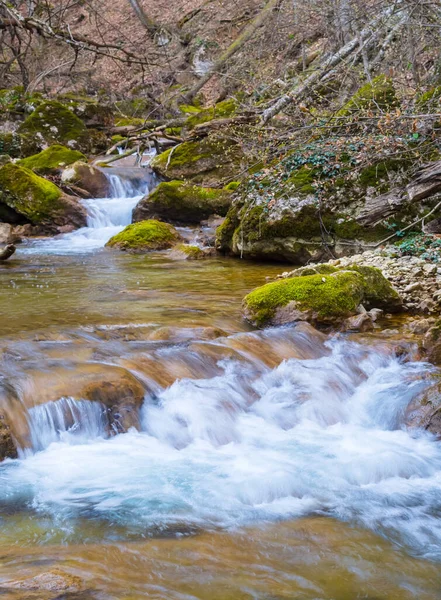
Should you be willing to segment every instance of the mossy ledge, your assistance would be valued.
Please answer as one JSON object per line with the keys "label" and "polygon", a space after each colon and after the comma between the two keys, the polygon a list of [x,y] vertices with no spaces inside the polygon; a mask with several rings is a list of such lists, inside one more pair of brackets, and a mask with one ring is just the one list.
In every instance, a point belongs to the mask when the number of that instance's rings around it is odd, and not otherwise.
{"label": "mossy ledge", "polygon": [[267,325],[279,325],[301,320],[306,320],[318,324],[337,324],[354,314],[361,303],[365,303],[371,308],[382,308],[395,311],[401,308],[401,298],[377,268],[355,266],[344,270],[339,270],[328,274],[303,268],[298,274],[294,272],[292,277],[267,284],[254,290],[243,299],[243,310],[245,318],[253,324],[259,327]]}
{"label": "mossy ledge", "polygon": [[31,113],[20,127],[18,132],[39,135],[45,140],[50,143],[65,143],[71,146],[76,144],[78,139],[86,132],[86,128],[82,120],[77,117],[74,113],[59,102],[55,101],[47,101],[40,105],[35,111]]}
{"label": "mossy ledge", "polygon": [[33,155],[21,160],[16,163],[21,166],[30,169],[39,174],[49,174],[61,170],[61,169],[78,161],[85,161],[87,160],[84,154],[61,145],[53,145],[37,154]]}
{"label": "mossy ledge", "polygon": [[151,219],[131,224],[118,234],[114,236],[107,242],[106,246],[134,253],[140,253],[150,251],[168,249],[177,243],[180,239],[178,232],[169,224]]}
{"label": "mossy ledge", "polygon": [[163,219],[169,222],[181,224],[196,224],[214,214],[224,216],[230,207],[232,192],[223,189],[207,188],[185,183],[181,181],[162,182],[152,193],[141,200],[136,207],[133,214],[133,221],[139,221],[151,218]]}

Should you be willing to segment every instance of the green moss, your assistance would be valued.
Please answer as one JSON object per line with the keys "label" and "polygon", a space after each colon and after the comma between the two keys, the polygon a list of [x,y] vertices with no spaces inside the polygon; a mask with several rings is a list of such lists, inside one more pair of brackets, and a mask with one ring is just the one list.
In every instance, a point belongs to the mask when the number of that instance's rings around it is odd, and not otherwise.
{"label": "green moss", "polygon": [[231,182],[224,187],[225,190],[230,191],[234,191],[240,186],[241,182],[236,181],[232,181],[234,182]]}
{"label": "green moss", "polygon": [[276,313],[277,309],[286,306],[291,302],[295,301],[298,309],[303,311],[310,310],[317,315],[318,320],[326,322],[344,318],[353,313],[363,298],[363,291],[362,278],[358,273],[342,271],[326,276],[319,274],[282,280],[267,284],[253,291],[244,298],[243,306],[248,319],[259,326],[270,323]]}
{"label": "green moss", "polygon": [[111,143],[114,144],[118,143],[119,142],[126,141],[124,140],[128,139],[123,136],[119,135],[113,135],[111,138]]}
{"label": "green moss", "polygon": [[129,225],[121,232],[110,239],[106,245],[110,247],[116,247],[122,250],[137,252],[166,249],[172,246],[179,240],[179,236],[175,229],[170,225],[156,220],[147,220]]}
{"label": "green moss", "polygon": [[165,131],[166,134],[172,136],[180,136],[182,132],[182,127],[173,127],[169,128],[166,128]]}
{"label": "green moss", "polygon": [[152,168],[162,176],[173,180],[184,179],[190,180],[195,183],[212,184],[223,178],[232,178],[237,170],[241,168],[244,156],[240,147],[229,139],[215,138],[205,138],[198,141],[181,143],[177,146],[162,153],[153,159],[151,163]]}
{"label": "green moss", "polygon": [[190,260],[198,260],[204,258],[204,252],[198,246],[182,244],[176,245],[176,250],[184,254]]}
{"label": "green moss", "polygon": [[212,120],[230,117],[237,111],[237,103],[233,98],[219,103],[212,107],[198,112],[187,119],[185,126],[189,129],[192,129],[198,125]]}
{"label": "green moss", "polygon": [[198,223],[214,214],[225,216],[231,204],[231,193],[223,189],[207,188],[194,185],[180,181],[162,182],[147,198],[142,200],[135,210],[134,219],[138,221],[149,217],[161,218],[169,222],[187,224]]}
{"label": "green moss", "polygon": [[400,159],[390,159],[375,163],[361,170],[358,181],[363,187],[378,187],[381,182],[388,182],[389,174],[399,172],[400,170],[405,171],[412,164],[412,160]]}
{"label": "green moss", "polygon": [[117,118],[115,121],[115,126],[120,127],[126,127],[131,126],[139,128],[139,127],[143,127],[145,122],[145,119],[141,118],[129,117],[131,118],[125,117],[120,117],[122,118]]}
{"label": "green moss", "polygon": [[79,160],[87,160],[85,156],[81,152],[72,150],[60,145],[54,145],[37,154],[21,160],[17,164],[32,170],[40,174],[48,174],[55,171],[60,170],[60,168],[70,165]]}
{"label": "green moss", "polygon": [[385,309],[392,312],[401,308],[402,303],[399,295],[393,288],[389,282],[378,268],[367,266],[352,265],[347,268],[358,273],[363,277],[364,297],[363,302],[367,308],[376,308]]}
{"label": "green moss", "polygon": [[345,240],[358,240],[368,242],[378,241],[390,234],[390,231],[380,224],[373,227],[366,228],[361,225],[354,219],[336,216],[336,220],[331,226],[333,232],[337,238]]}
{"label": "green moss", "polygon": [[0,133],[0,154],[8,154],[13,158],[17,158],[31,155],[36,153],[42,148],[34,136],[14,133]]}
{"label": "green moss", "polygon": [[337,114],[337,116],[347,116],[362,111],[372,111],[376,112],[379,110],[386,111],[399,106],[392,80],[383,75],[380,75],[359,89]]}
{"label": "green moss", "polygon": [[296,171],[286,180],[285,185],[290,187],[293,192],[297,192],[304,195],[313,194],[315,193],[316,189],[313,185],[316,179],[317,175],[317,169],[311,169],[305,166]]}
{"label": "green moss", "polygon": [[197,114],[201,112],[201,108],[194,105],[184,104],[183,104],[179,106],[179,110],[184,114],[193,115]]}
{"label": "green moss", "polygon": [[33,171],[15,164],[9,163],[0,168],[0,201],[27,218],[33,223],[38,224],[50,218],[54,211],[56,211],[60,206],[58,202],[62,194],[60,189],[49,181],[36,175]]}
{"label": "green moss", "polygon": [[441,104],[441,86],[437,86],[429,90],[417,97],[415,104],[419,111],[429,111],[440,106]]}
{"label": "green moss", "polygon": [[24,122],[19,129],[19,133],[40,134],[47,142],[54,143],[66,143],[76,141],[86,130],[84,123],[70,110],[60,103],[56,101],[48,101],[41,104]]}

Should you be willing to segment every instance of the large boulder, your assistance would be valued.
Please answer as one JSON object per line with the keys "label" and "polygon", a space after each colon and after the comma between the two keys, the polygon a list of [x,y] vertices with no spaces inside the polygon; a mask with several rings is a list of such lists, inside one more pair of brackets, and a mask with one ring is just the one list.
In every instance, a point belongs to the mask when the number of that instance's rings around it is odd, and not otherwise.
{"label": "large boulder", "polygon": [[133,221],[139,221],[151,218],[156,218],[179,224],[195,224],[215,214],[225,216],[231,204],[231,192],[223,189],[206,188],[178,181],[162,182],[153,192],[142,199],[135,208],[133,214]]}
{"label": "large boulder", "polygon": [[85,226],[87,222],[86,211],[76,199],[65,194],[53,183],[37,175],[33,171],[13,163],[9,163],[0,168],[0,215],[7,218],[8,214],[21,216],[26,222],[45,227],[48,232],[55,232],[63,228],[73,229]]}
{"label": "large boulder", "polygon": [[238,173],[243,171],[244,155],[239,145],[228,139],[207,137],[201,140],[183,143],[159,155],[152,160],[151,165],[154,171],[162,177],[169,180],[185,180],[206,186],[216,185],[221,180],[235,179]]}
{"label": "large boulder", "polygon": [[74,114],[74,112],[59,102],[55,101],[46,101],[39,105],[27,118],[19,128],[19,133],[30,134],[43,141],[48,144],[62,144],[74,149],[83,149],[87,144],[85,142],[87,129],[85,125],[81,119]]}
{"label": "large boulder", "polygon": [[64,184],[73,184],[88,193],[91,198],[104,198],[109,196],[111,186],[110,181],[102,170],[94,166],[81,161],[79,161],[71,165],[62,172],[61,179]]}
{"label": "large boulder", "polygon": [[43,175],[60,172],[65,167],[79,161],[85,161],[86,159],[85,155],[78,151],[59,145],[52,145],[52,146],[35,155],[30,156],[17,162],[17,164],[32,170],[37,173]]}
{"label": "large boulder", "polygon": [[148,220],[128,225],[122,232],[112,237],[105,246],[133,253],[141,253],[149,251],[168,249],[175,245],[181,238],[177,231],[171,225],[155,220]]}
{"label": "large boulder", "polygon": [[314,271],[280,280],[265,285],[254,290],[243,299],[243,310],[245,318],[256,326],[281,325],[299,321],[308,321],[315,324],[330,325],[340,324],[346,319],[356,314],[361,304],[369,308],[385,309],[391,312],[400,310],[401,300],[398,294],[384,277],[379,270],[372,267],[355,267],[342,270],[329,268],[325,271]]}

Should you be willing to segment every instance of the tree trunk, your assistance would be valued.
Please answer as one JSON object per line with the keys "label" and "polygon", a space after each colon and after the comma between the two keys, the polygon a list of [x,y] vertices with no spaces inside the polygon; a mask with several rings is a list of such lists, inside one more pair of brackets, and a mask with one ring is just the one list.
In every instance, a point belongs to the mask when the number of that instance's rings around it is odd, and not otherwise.
{"label": "tree trunk", "polygon": [[138,0],[129,0],[129,2],[133,8],[139,20],[152,37],[160,30],[160,26],[153,21],[150,17],[148,17],[144,10],[141,6]]}
{"label": "tree trunk", "polygon": [[280,4],[282,0],[268,0],[266,5],[245,29],[221,55],[215,62],[211,68],[184,97],[186,102],[190,103],[196,95],[214,75],[220,71],[228,60],[250,39],[257,30]]}

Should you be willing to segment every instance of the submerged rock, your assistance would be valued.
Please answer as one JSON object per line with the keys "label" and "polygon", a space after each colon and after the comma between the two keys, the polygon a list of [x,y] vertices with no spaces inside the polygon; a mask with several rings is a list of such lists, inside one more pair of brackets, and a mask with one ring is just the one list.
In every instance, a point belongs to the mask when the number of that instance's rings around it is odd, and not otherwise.
{"label": "submerged rock", "polygon": [[133,214],[133,221],[139,221],[150,218],[158,218],[178,224],[197,224],[215,214],[225,216],[231,204],[231,192],[223,189],[206,188],[178,181],[162,182],[151,194],[142,199],[135,208]]}
{"label": "submerged rock", "polygon": [[37,576],[9,583],[8,587],[13,589],[15,588],[39,592],[78,592],[85,588],[82,581],[79,577],[69,574],[57,568],[55,568],[49,571],[41,573]]}
{"label": "submerged rock", "polygon": [[170,248],[176,244],[181,238],[177,231],[169,224],[154,220],[147,220],[129,225],[121,232],[111,238],[106,245],[108,247],[117,248],[121,250],[135,253],[139,253],[156,250],[162,250]]}
{"label": "submerged rock", "polygon": [[[308,321],[319,324],[338,324],[354,315],[361,303],[369,307],[398,311],[402,305],[399,295],[377,269],[371,268],[362,269],[349,267],[345,270],[335,270],[334,272],[309,274],[307,269],[303,269],[303,274],[270,283],[253,291],[243,299],[244,317],[256,326],[271,325],[281,325],[298,321]],[[349,322],[350,329],[355,325]]]}
{"label": "submerged rock", "polygon": [[59,172],[65,167],[78,161],[85,160],[87,159],[81,152],[59,145],[53,145],[38,154],[30,156],[24,159],[20,160],[17,164],[32,170],[37,173],[42,175]]}
{"label": "submerged rock", "polygon": [[37,175],[32,171],[16,164],[9,163],[0,168],[0,212],[2,206],[25,218],[25,222],[46,227],[48,231],[57,231],[59,227],[74,229],[85,226],[87,222],[86,211],[76,199],[65,194],[53,183]]}
{"label": "submerged rock", "polygon": [[200,260],[206,258],[210,253],[210,249],[206,249],[209,251],[205,251],[198,246],[183,244],[179,244],[173,248],[170,254],[170,258],[177,260]]}
{"label": "submerged rock", "polygon": [[242,170],[242,164],[245,158],[240,146],[230,140],[219,138],[205,138],[201,140],[183,143],[159,155],[152,160],[151,165],[154,171],[162,177],[171,180],[185,180],[206,186],[216,185],[221,180],[225,178],[231,179],[232,175],[235,175]]}

